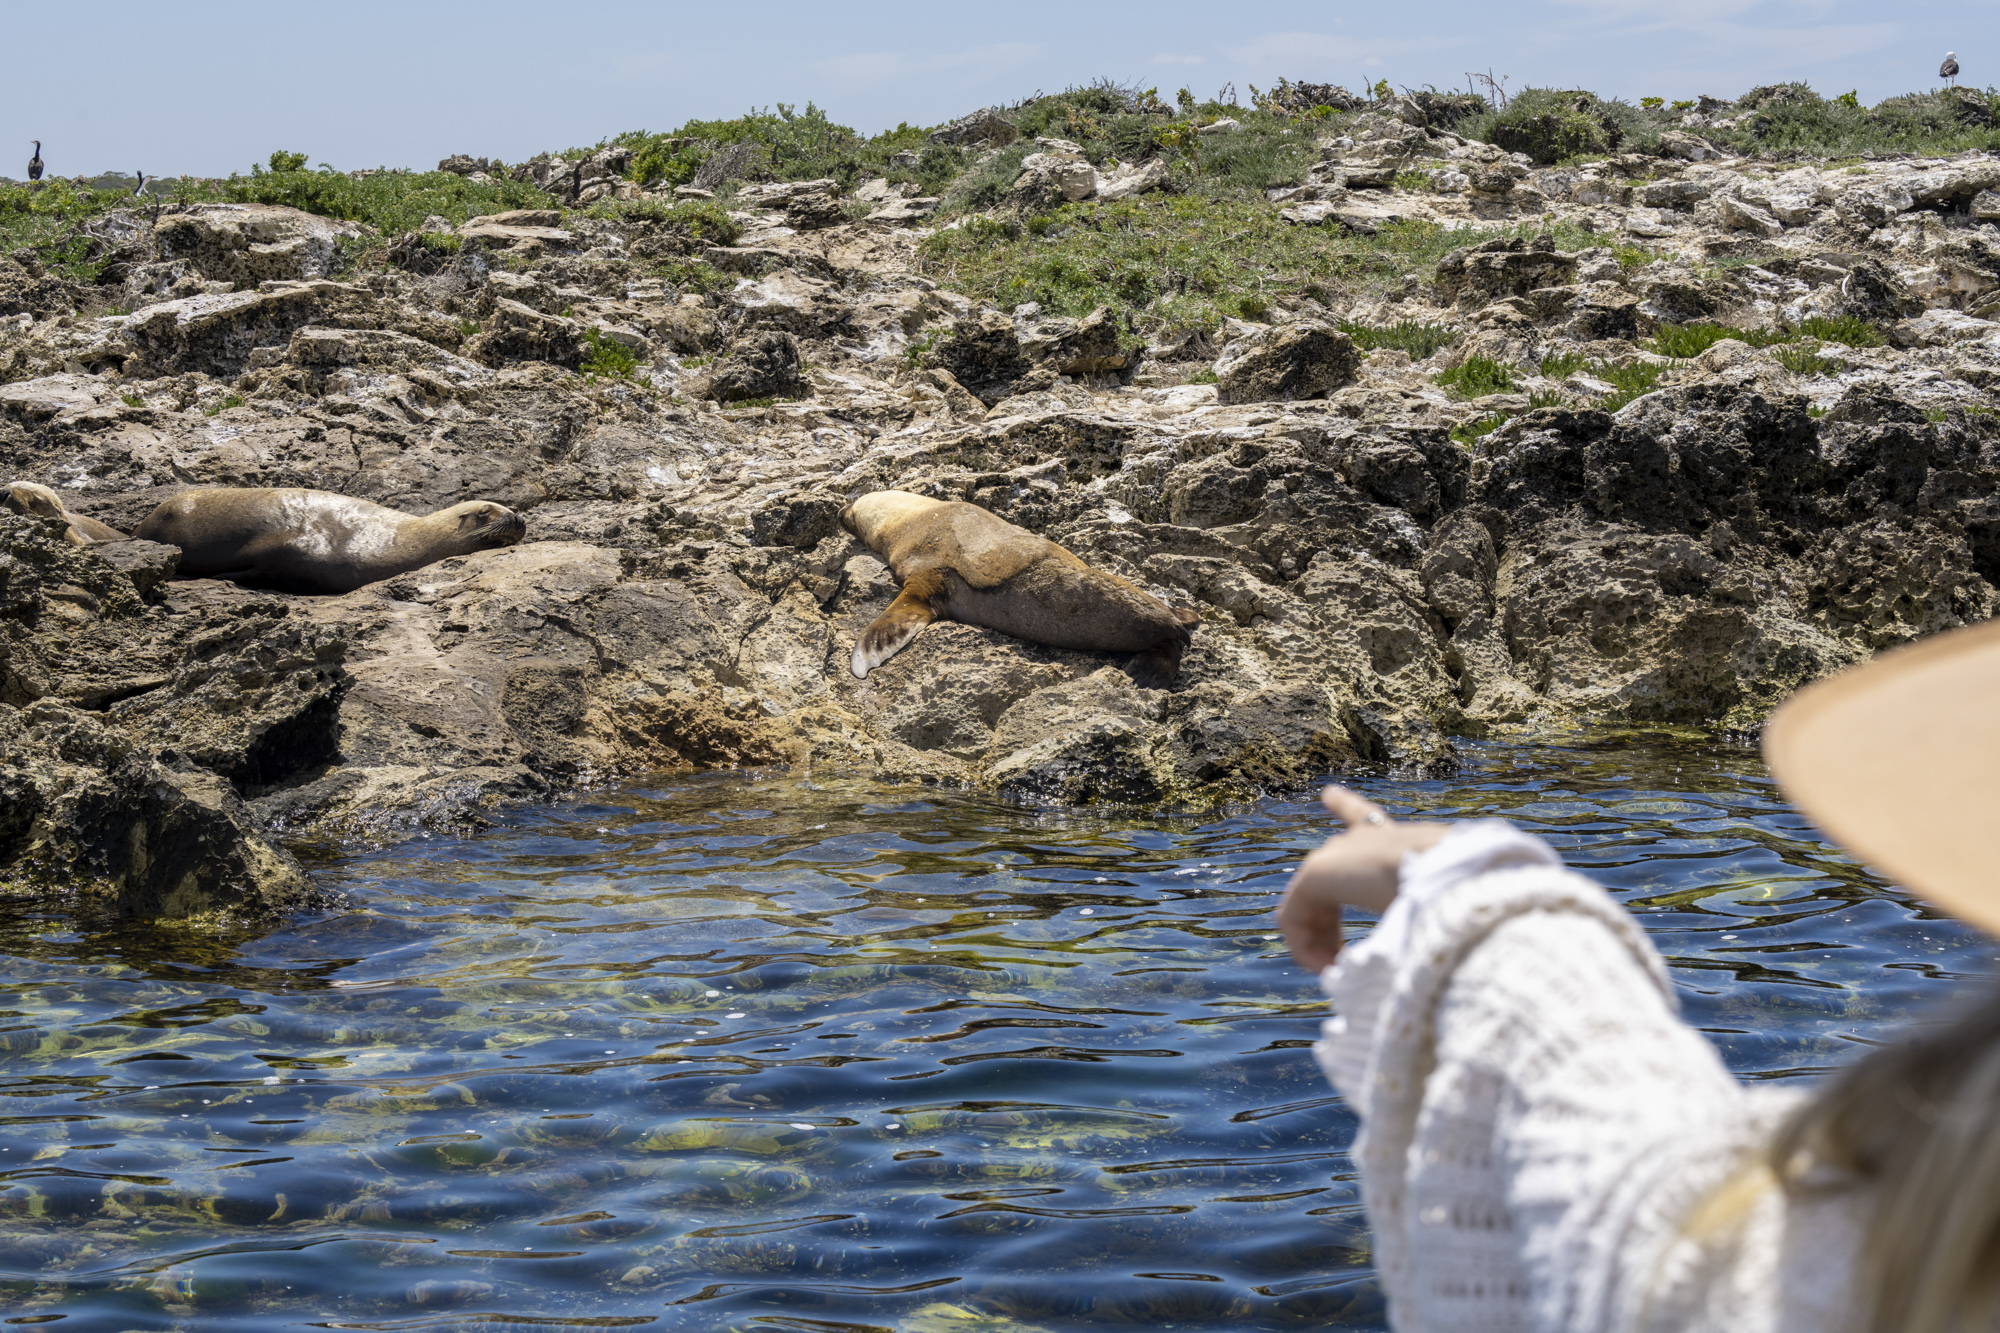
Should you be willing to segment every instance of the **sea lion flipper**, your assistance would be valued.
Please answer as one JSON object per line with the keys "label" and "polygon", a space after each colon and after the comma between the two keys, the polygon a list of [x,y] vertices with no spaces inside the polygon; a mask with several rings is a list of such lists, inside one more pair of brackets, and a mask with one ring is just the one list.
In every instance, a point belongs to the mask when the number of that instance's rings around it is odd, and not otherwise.
{"label": "sea lion flipper", "polygon": [[939,617],[936,606],[947,594],[947,581],[942,571],[931,570],[919,573],[908,579],[899,595],[860,635],[850,661],[850,668],[856,679],[864,679],[869,671],[885,662],[903,649],[929,624]]}
{"label": "sea lion flipper", "polygon": [[1184,645],[1180,640],[1170,640],[1134,655],[1129,664],[1128,671],[1135,684],[1144,689],[1170,689],[1178,676]]}

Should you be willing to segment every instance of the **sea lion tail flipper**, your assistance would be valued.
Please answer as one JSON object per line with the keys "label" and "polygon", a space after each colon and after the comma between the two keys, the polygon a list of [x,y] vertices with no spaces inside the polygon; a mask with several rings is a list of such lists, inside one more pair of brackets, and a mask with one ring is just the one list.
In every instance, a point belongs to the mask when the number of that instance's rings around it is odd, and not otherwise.
{"label": "sea lion tail flipper", "polygon": [[850,668],[856,679],[864,679],[869,671],[885,662],[909,644],[922,629],[939,617],[935,604],[943,601],[948,591],[943,572],[927,571],[907,579],[900,594],[860,635],[850,661]]}
{"label": "sea lion tail flipper", "polygon": [[1134,655],[1128,667],[1129,673],[1135,684],[1144,689],[1170,689],[1177,678],[1184,646],[1180,640],[1169,640]]}

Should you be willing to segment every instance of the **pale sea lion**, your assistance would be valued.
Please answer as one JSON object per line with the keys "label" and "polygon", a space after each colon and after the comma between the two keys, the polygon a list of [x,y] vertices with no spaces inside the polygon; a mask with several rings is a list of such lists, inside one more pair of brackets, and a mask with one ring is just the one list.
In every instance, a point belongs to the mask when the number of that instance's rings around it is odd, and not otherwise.
{"label": "pale sea lion", "polygon": [[54,489],[36,483],[15,481],[0,489],[0,506],[19,514],[66,520],[69,524],[68,541],[73,545],[84,546],[97,542],[126,540],[126,535],[97,520],[70,512]]}
{"label": "pale sea lion", "polygon": [[525,534],[524,520],[502,505],[483,501],[465,502],[426,516],[410,515],[363,500],[322,491],[294,488],[222,488],[188,491],[159,504],[135,530],[135,536],[181,548],[180,575],[232,579],[282,591],[339,594],[451,557],[518,543]]}
{"label": "pale sea lion", "polygon": [[864,494],[842,510],[841,524],[887,562],[902,586],[899,596],[862,632],[851,659],[851,671],[859,679],[900,651],[927,625],[942,615],[1033,642],[1071,649],[1135,653],[1130,674],[1144,688],[1171,686],[1198,617],[1191,611],[1171,608],[1130,581],[1094,568],[1061,546],[968,503],[939,501],[892,489]]}

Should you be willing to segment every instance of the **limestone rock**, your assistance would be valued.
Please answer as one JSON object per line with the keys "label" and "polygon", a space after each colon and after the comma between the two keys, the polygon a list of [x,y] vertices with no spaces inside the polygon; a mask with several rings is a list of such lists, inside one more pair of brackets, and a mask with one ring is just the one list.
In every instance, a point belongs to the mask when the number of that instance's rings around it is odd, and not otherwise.
{"label": "limestone rock", "polygon": [[1122,345],[1119,324],[1105,307],[1099,307],[1081,320],[1063,318],[1038,321],[1019,331],[1019,352],[1029,360],[1048,365],[1062,376],[1101,374],[1121,370],[1129,364],[1129,355]]}
{"label": "limestone rock", "polygon": [[803,359],[796,337],[782,330],[769,330],[741,338],[714,366],[706,380],[705,395],[725,403],[755,398],[805,396],[813,391],[805,377]]}
{"label": "limestone rock", "polygon": [[1714,145],[1699,136],[1679,131],[1666,131],[1659,138],[1659,151],[1662,156],[1693,162],[1706,161],[1723,155]]}
{"label": "limestone rock", "polygon": [[924,365],[949,371],[958,383],[990,406],[1009,394],[1013,382],[1028,371],[1029,365],[1013,321],[993,310],[980,310],[956,322],[950,336],[933,345],[924,355]]}
{"label": "limestone rock", "polygon": [[785,202],[786,225],[801,231],[821,230],[841,223],[846,219],[840,201],[832,189],[794,193]]}
{"label": "limestone rock", "polygon": [[1537,288],[1565,285],[1575,277],[1576,258],[1549,248],[1532,247],[1519,237],[1486,242],[1449,253],[1437,266],[1437,284],[1441,295],[1456,301],[1461,308],[1477,308],[1508,296],[1523,296]]}
{"label": "limestone rock", "polygon": [[582,329],[574,320],[542,313],[513,300],[499,299],[479,332],[466,344],[468,357],[488,365],[497,366],[520,361],[538,361],[573,368],[581,362],[587,345]]}
{"label": "limestone rock", "polygon": [[1893,178],[1885,181],[1866,181],[1843,190],[1834,202],[1835,213],[1844,220],[1867,226],[1880,226],[1915,207],[1916,200],[1906,186]]}
{"label": "limestone rock", "polygon": [[985,760],[984,775],[1002,794],[1043,805],[1152,804],[1165,798],[1173,791],[1173,772],[1158,707],[1126,675],[1108,666],[1081,680],[1040,690],[1015,704],[999,718]]}
{"label": "limestone rock", "polygon": [[333,220],[280,205],[216,203],[185,206],[183,210],[161,220],[153,235],[163,261],[185,260],[205,278],[250,285],[270,280],[300,280],[326,278],[335,270],[341,241],[364,235],[358,224]]}
{"label": "limestone rock", "polygon": [[1218,401],[1227,404],[1322,397],[1331,390],[1355,379],[1363,357],[1348,335],[1323,323],[1304,322],[1272,328],[1242,337],[1229,344],[1216,364]]}
{"label": "limestone rock", "polygon": [[1003,147],[1016,141],[1020,136],[1015,126],[1002,115],[998,108],[989,107],[966,115],[931,133],[929,137],[932,142],[968,146],[982,143],[990,147]]}
{"label": "limestone rock", "polygon": [[1099,178],[1091,164],[1079,155],[1066,152],[1040,152],[1023,158],[1021,173],[1009,187],[1006,197],[1010,203],[1023,208],[1046,208],[1087,198],[1097,193]]}
{"label": "limestone rock", "polygon": [[1733,229],[1747,231],[1760,236],[1773,237],[1782,234],[1783,225],[1773,214],[1747,201],[1729,196],[1722,196],[1716,200],[1718,218],[1724,226]]}
{"label": "limestone rock", "polygon": [[[1110,176],[1102,179],[1096,186],[1096,195],[1100,200],[1113,201],[1166,187],[1170,177],[1167,165],[1162,159],[1152,158],[1140,163],[1121,163]],[[1203,128],[1203,133],[1214,131],[1212,126]]]}

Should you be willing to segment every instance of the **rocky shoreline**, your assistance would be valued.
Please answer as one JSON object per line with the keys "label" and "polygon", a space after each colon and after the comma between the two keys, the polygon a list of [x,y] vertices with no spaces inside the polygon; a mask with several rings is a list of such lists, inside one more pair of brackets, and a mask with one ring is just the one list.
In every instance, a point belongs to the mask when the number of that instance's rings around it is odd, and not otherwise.
{"label": "rocky shoreline", "polygon": [[[135,540],[79,549],[52,520],[0,516],[0,885],[153,915],[213,917],[302,905],[312,887],[286,847],[477,824],[480,809],[665,770],[734,765],[831,766],[899,781],[979,785],[1028,803],[1203,807],[1356,765],[1446,771],[1456,737],[1554,719],[1749,729],[1796,685],[1908,639],[1991,616],[2000,568],[2000,228],[2000,159],[1988,154],[1847,166],[1746,161],[1684,134],[1659,155],[1548,169],[1387,111],[1335,120],[1308,181],[1267,201],[1294,226],[1360,230],[1416,223],[1465,233],[1436,267],[1370,289],[1288,300],[1209,335],[1142,342],[1115,310],[1075,319],[983,306],[926,273],[931,203],[874,181],[842,196],[829,181],[744,183],[727,199],[730,245],[685,224],[693,204],[614,185],[626,215],[518,211],[380,241],[380,264],[341,267],[363,228],[268,204],[186,204],[112,211],[91,224],[118,256],[115,285],[84,290],[19,254],[0,263],[0,479],[37,481],[121,532],[188,486],[310,486],[418,513],[481,498],[521,512],[529,538],[336,597],[301,598],[174,576],[175,550]],[[1047,648],[944,623],[861,682],[845,669],[856,634],[895,594],[890,572],[836,521],[848,497],[886,487],[977,503],[1202,616],[1174,690],[1140,690],[1115,657]],[[1089,162],[1077,145],[1051,140],[1025,161],[1004,216],[1067,200],[1145,199],[1169,173]],[[1715,341],[1689,356],[1648,350],[1694,320],[1764,330],[1813,322],[1877,331],[1876,346]],[[1360,345],[1355,329],[1431,325],[1450,341],[1425,356]],[[660,256],[694,258],[733,281],[706,292],[657,275]],[[1619,406],[1611,378],[1638,369],[1648,389]],[[1472,369],[1502,367],[1500,392],[1466,393]]]}

